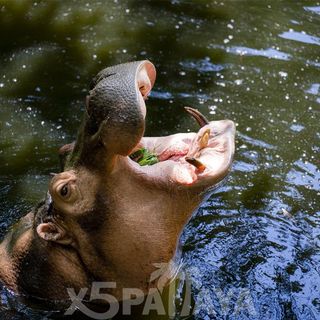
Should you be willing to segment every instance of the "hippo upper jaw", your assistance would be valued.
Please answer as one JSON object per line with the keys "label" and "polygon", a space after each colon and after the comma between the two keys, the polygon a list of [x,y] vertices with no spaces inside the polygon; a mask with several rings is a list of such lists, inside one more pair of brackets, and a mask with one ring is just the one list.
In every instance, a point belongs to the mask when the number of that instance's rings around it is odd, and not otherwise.
{"label": "hippo upper jaw", "polygon": [[82,126],[79,131],[75,144],[69,145],[61,151],[62,154],[70,152],[62,166],[62,170],[71,169],[80,166],[92,169],[100,169],[103,167],[109,167],[116,155],[128,156],[134,148],[139,142],[144,134],[146,110],[145,101],[154,84],[156,76],[156,70],[153,64],[147,60],[122,64],[104,69],[93,79],[89,94],[86,99],[86,110]]}

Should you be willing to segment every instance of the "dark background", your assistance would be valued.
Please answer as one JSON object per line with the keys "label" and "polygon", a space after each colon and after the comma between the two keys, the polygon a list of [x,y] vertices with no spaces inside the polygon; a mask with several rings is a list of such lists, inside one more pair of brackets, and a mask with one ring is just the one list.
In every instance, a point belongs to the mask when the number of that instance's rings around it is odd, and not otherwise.
{"label": "dark background", "polygon": [[[233,171],[225,185],[206,201],[186,228],[183,237],[185,268],[194,267],[194,295],[196,300],[201,290],[206,289],[208,301],[199,307],[198,319],[208,319],[214,315],[219,319],[320,319],[319,235],[319,204],[320,182],[319,164],[320,56],[320,4],[316,1],[94,1],[0,1],[0,228],[2,235],[11,224],[24,214],[45,195],[50,173],[60,170],[56,151],[59,147],[74,140],[84,107],[84,100],[92,77],[101,69],[109,65],[135,60],[149,59],[157,66],[158,76],[152,95],[148,101],[147,135],[162,135],[197,129],[193,121],[182,109],[186,105],[196,107],[210,119],[230,118],[237,123],[237,149]],[[249,291],[253,308],[237,308],[238,298],[245,289]],[[231,297],[226,309],[220,304],[219,291]]]}

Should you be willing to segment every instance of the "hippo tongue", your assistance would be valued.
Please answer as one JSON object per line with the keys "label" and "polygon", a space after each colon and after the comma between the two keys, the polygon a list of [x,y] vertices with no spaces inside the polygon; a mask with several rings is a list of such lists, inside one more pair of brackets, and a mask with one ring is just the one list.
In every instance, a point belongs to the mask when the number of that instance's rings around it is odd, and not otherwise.
{"label": "hippo tongue", "polygon": [[166,149],[161,152],[158,156],[159,161],[173,160],[176,161],[180,159],[186,155],[189,151],[189,145],[182,141],[179,141],[174,144],[175,145],[170,146]]}
{"label": "hippo tongue", "polygon": [[[186,161],[193,165],[198,169],[201,167],[202,172],[206,167],[198,160],[194,157],[199,151],[207,146],[210,132],[208,129],[203,136],[199,138],[199,142],[196,146],[192,146],[198,150],[190,150],[190,145],[182,141],[178,141],[173,145],[172,145],[159,154],[158,157],[159,161],[171,160],[176,161],[181,160],[182,157],[189,156],[185,158]],[[197,122],[201,128],[209,123],[205,116],[196,109],[189,107],[185,107],[185,109]],[[190,153],[195,154],[191,158]]]}
{"label": "hippo tongue", "polygon": [[[166,145],[156,154],[151,151],[144,148],[139,149],[134,151],[130,156],[131,159],[137,162],[142,166],[147,165],[152,165],[160,161],[161,162],[165,161],[170,160],[177,162],[188,162],[199,170],[200,166],[202,171],[206,168],[200,161],[195,158],[199,156],[200,150],[206,147],[208,143],[210,132],[208,128],[203,135],[203,137],[199,137],[197,143],[191,143],[191,140],[180,139],[172,141]],[[202,127],[208,124],[210,122],[197,110],[189,107],[185,107],[185,110],[196,120],[198,124]],[[148,156],[152,155],[152,158],[156,158],[156,161],[148,161]]]}

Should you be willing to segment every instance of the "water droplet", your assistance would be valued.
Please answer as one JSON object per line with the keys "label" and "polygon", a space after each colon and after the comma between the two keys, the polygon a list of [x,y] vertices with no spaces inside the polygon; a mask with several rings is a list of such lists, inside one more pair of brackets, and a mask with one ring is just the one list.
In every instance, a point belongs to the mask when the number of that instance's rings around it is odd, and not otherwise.
{"label": "water droplet", "polygon": [[279,71],[278,74],[281,76],[279,77],[286,78],[288,75],[288,73],[283,71]]}

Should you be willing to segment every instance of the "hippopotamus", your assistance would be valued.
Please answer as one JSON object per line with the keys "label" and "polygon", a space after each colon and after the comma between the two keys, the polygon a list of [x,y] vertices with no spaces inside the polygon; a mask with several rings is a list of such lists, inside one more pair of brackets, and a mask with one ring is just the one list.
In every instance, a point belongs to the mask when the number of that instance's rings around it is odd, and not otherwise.
{"label": "hippopotamus", "polygon": [[[73,288],[76,293],[82,288],[90,288],[93,282],[113,282],[117,285],[107,291],[118,299],[122,299],[122,288],[139,288],[145,295],[154,284],[149,278],[156,268],[156,264],[173,261],[177,254],[180,236],[184,227],[210,190],[218,186],[230,172],[234,151],[235,125],[231,120],[209,121],[197,110],[187,106],[186,110],[199,124],[198,132],[180,133],[159,137],[144,137],[146,112],[145,102],[155,82],[156,70],[151,61],[137,61],[105,68],[94,77],[86,99],[84,117],[75,142],[64,146],[60,151],[62,170],[51,178],[45,198],[10,229],[0,246],[0,279],[5,286],[16,293],[45,300],[69,300],[66,288]],[[156,157],[155,163],[143,165],[136,159],[138,150],[146,150]],[[167,280],[173,275],[168,271]]]}

